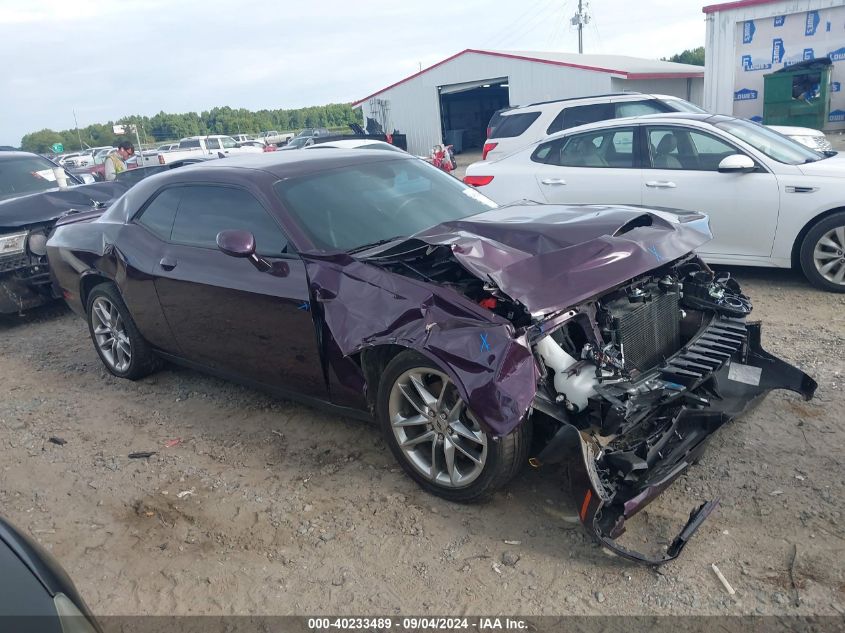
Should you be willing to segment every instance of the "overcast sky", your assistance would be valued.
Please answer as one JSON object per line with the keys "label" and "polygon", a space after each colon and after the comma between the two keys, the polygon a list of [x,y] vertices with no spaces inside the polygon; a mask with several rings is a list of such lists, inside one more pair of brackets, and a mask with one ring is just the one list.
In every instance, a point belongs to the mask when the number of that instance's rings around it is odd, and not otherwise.
{"label": "overcast sky", "polygon": [[[0,0],[0,144],[19,145],[22,134],[45,128],[72,129],[74,108],[80,126],[113,120],[129,114],[200,111],[223,105],[250,108],[288,108],[354,101],[466,48],[577,52],[577,33],[569,24],[578,0],[391,0],[286,2],[261,0]],[[592,20],[585,30],[585,52],[658,58],[705,44],[705,23],[700,4],[694,0],[595,0],[589,3]]]}

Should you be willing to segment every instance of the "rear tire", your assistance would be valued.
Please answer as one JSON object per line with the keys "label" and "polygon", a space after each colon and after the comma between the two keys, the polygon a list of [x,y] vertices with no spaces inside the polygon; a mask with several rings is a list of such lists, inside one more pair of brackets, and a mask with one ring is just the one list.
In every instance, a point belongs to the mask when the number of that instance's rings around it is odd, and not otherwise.
{"label": "rear tire", "polygon": [[494,438],[485,433],[465,404],[455,386],[444,372],[423,355],[409,350],[399,354],[389,363],[382,375],[377,396],[376,413],[385,438],[394,455],[408,475],[427,491],[448,500],[458,502],[473,502],[486,499],[512,479],[527,461],[532,429],[531,421],[527,420],[506,437]]}
{"label": "rear tire", "polygon": [[845,292],[845,212],[837,212],[823,219],[810,228],[802,241],[800,251],[800,263],[803,273],[811,284],[826,291],[841,293]]}
{"label": "rear tire", "polygon": [[157,370],[161,365],[161,361],[140,333],[116,286],[111,281],[95,286],[88,295],[86,302],[86,311],[90,336],[97,352],[108,371],[117,377],[135,380],[142,378]]}

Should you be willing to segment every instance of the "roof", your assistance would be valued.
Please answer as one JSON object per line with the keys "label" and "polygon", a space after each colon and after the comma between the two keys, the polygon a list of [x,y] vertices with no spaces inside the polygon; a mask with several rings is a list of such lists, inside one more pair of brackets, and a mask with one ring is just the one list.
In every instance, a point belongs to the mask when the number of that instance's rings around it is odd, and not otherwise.
{"label": "roof", "polygon": [[527,51],[511,51],[466,49],[460,52],[361,99],[351,104],[357,106],[371,98],[410,80],[414,79],[440,66],[467,54],[475,54],[519,60],[617,75],[626,79],[635,80],[673,78],[704,78],[704,67],[685,64],[617,55],[590,55],[571,53]]}
{"label": "roof", "polygon": [[736,0],[736,1],[720,3],[703,7],[702,11],[706,14],[722,11],[730,10],[753,6],[773,3],[780,0]]}

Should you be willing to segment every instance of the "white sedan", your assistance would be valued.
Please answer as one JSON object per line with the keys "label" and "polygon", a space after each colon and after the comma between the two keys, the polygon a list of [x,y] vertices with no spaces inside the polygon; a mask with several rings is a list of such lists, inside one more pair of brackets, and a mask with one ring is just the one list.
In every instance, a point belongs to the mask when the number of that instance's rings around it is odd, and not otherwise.
{"label": "white sedan", "polygon": [[524,199],[547,203],[624,204],[704,212],[709,215],[714,239],[698,251],[707,261],[718,264],[800,268],[811,283],[828,291],[845,292],[845,157],[814,151],[776,132],[746,120],[721,115],[676,113],[606,121],[574,128],[551,136],[499,160],[474,163],[467,168],[464,181],[502,205]]}

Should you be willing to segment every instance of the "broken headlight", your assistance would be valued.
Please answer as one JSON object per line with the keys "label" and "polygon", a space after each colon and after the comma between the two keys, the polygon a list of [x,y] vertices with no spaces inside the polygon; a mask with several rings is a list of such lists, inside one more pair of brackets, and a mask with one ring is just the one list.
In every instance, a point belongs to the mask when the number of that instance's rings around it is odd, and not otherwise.
{"label": "broken headlight", "polygon": [[25,248],[27,233],[25,232],[20,233],[0,235],[0,256],[14,254],[23,253]]}

